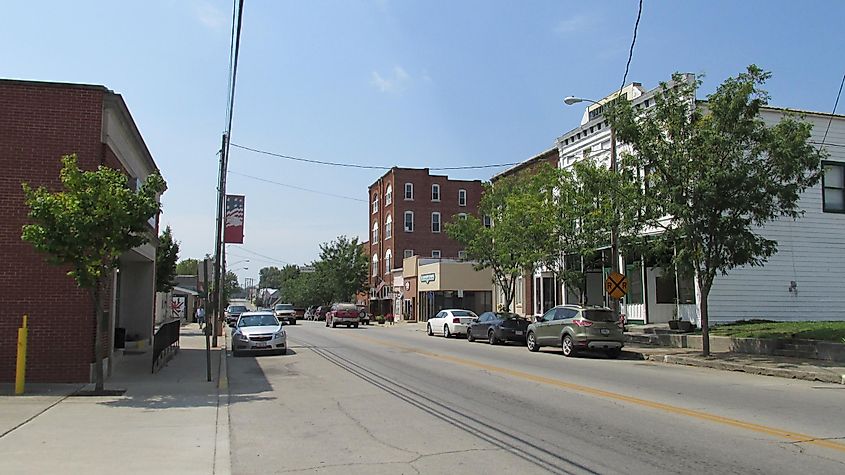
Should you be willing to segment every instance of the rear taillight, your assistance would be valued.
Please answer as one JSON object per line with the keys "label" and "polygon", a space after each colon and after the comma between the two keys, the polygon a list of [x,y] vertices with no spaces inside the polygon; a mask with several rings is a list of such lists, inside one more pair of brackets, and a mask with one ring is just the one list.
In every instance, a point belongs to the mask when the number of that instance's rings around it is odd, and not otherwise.
{"label": "rear taillight", "polygon": [[460,318],[453,318],[453,324],[459,324],[460,322]]}
{"label": "rear taillight", "polygon": [[593,322],[588,320],[575,320],[572,322],[581,327],[588,327],[593,325]]}

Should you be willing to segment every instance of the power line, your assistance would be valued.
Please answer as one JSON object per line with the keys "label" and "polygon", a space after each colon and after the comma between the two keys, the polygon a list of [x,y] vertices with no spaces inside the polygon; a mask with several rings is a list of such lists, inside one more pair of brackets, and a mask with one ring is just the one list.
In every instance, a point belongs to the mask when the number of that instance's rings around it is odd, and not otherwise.
{"label": "power line", "polygon": [[822,141],[821,145],[824,145],[830,129],[832,123],[833,115],[836,111],[841,94],[843,87],[845,84],[845,73],[842,79],[832,112],[830,113],[832,114],[830,118],[824,135]]}
{"label": "power line", "polygon": [[[383,170],[391,170],[393,166],[366,165],[362,164],[346,163],[334,162],[310,159],[281,154],[268,151],[245,146],[234,143],[230,143],[231,146],[252,152],[289,160],[302,162],[321,165],[351,168]],[[513,166],[519,164],[520,162],[497,164],[444,167],[414,167],[417,168],[427,168],[433,171],[460,170],[467,170],[506,167]]]}
{"label": "power line", "polygon": [[620,91],[624,88],[632,59],[633,52],[637,37],[638,28],[640,21],[642,10],[643,0],[639,0],[638,12],[634,28],[632,41],[629,52],[622,83],[620,87]]}
{"label": "power line", "polygon": [[274,184],[280,186],[308,192],[318,194],[339,198],[361,202],[367,202],[367,200],[358,198],[335,194],[327,192],[310,189],[288,184],[278,182],[237,172],[229,170],[228,173],[263,182]]}
{"label": "power line", "polygon": [[254,255],[268,259],[272,261],[278,262],[287,265],[291,264],[289,262],[259,253],[246,248],[242,245],[238,245],[237,250],[247,252]]}

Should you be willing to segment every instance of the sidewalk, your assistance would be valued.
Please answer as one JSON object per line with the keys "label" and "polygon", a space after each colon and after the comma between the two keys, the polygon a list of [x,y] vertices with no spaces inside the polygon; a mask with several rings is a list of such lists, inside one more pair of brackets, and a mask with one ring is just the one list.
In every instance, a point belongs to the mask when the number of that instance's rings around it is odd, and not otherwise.
{"label": "sidewalk", "polygon": [[105,389],[127,389],[122,397],[75,397],[70,395],[81,388],[90,389],[94,385],[28,385],[26,396],[9,396],[11,388],[4,385],[0,390],[0,454],[0,474],[31,473],[186,473],[230,473],[227,396],[218,394],[219,380],[226,381],[225,351],[212,348],[212,382],[207,382],[205,339],[194,323],[182,327],[180,351],[156,374],[150,374],[151,353],[123,355]]}

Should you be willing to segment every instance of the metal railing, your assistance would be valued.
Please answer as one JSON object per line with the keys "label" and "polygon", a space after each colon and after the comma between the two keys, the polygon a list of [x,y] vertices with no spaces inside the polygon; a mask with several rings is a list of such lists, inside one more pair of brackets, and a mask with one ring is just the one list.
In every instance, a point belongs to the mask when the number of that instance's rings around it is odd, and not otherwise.
{"label": "metal railing", "polygon": [[181,319],[175,319],[161,325],[156,331],[153,338],[152,369],[152,373],[156,372],[160,364],[166,362],[169,357],[178,352],[180,335],[181,323]]}

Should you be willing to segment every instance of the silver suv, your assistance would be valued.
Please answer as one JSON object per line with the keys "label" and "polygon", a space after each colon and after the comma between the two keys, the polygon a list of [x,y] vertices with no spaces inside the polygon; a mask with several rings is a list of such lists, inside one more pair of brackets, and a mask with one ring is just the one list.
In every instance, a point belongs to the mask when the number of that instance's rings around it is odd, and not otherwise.
{"label": "silver suv", "polygon": [[614,319],[612,310],[608,308],[599,306],[561,305],[548,311],[527,329],[526,342],[528,349],[533,352],[539,351],[541,346],[560,346],[565,356],[572,356],[579,350],[593,349],[602,350],[611,358],[615,358],[619,356],[624,345],[624,336],[618,321]]}

